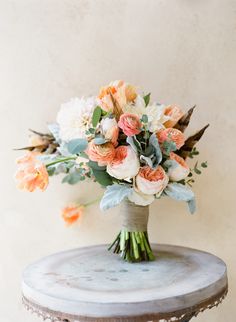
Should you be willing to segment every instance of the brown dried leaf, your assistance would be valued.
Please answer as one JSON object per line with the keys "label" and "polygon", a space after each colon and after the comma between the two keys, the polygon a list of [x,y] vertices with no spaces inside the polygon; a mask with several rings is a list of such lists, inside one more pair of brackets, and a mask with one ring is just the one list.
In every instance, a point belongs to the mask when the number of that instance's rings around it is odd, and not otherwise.
{"label": "brown dried leaf", "polygon": [[184,132],[187,127],[188,126],[193,112],[196,106],[195,104],[193,107],[189,109],[187,113],[182,116],[182,117],[174,127],[175,128],[181,131],[182,132]]}
{"label": "brown dried leaf", "polygon": [[178,154],[185,159],[187,158],[189,154],[192,150],[193,148],[196,144],[201,138],[203,135],[205,131],[209,126],[209,124],[208,124],[196,133],[188,138],[185,142],[184,146],[178,151]]}

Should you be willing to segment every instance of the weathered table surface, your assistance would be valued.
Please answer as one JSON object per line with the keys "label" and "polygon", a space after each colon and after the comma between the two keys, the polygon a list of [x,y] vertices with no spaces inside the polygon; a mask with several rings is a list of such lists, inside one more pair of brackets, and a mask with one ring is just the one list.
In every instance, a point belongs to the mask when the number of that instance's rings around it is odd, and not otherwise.
{"label": "weathered table surface", "polygon": [[166,245],[152,245],[156,258],[155,262],[129,264],[123,261],[117,256],[107,251],[105,245],[99,245],[71,250],[52,255],[42,259],[27,267],[24,272],[22,285],[23,295],[23,301],[26,307],[44,318],[48,318],[54,321],[133,321],[189,321],[193,316],[206,309],[218,305],[227,293],[227,273],[225,263],[217,257],[208,253],[188,248]]}

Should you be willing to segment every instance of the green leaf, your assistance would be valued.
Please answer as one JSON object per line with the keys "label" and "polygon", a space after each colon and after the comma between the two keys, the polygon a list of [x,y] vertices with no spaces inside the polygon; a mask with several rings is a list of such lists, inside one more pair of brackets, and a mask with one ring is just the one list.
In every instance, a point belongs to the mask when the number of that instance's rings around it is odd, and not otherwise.
{"label": "green leaf", "polygon": [[148,105],[150,101],[150,97],[151,93],[149,93],[143,97],[145,104],[146,107]]}
{"label": "green leaf", "polygon": [[87,148],[88,144],[87,140],[82,138],[77,138],[79,139],[74,139],[70,141],[66,144],[67,146],[67,150],[72,154],[77,154],[84,151]]}
{"label": "green leaf", "polygon": [[203,168],[207,168],[208,166],[207,161],[203,162],[201,164],[202,169]]}
{"label": "green leaf", "polygon": [[114,184],[108,186],[100,203],[100,206],[101,210],[106,210],[110,208],[114,207],[119,204],[122,200],[130,195],[133,191],[133,189],[124,185]]}
{"label": "green leaf", "polygon": [[141,121],[144,123],[148,123],[148,117],[145,113],[144,115],[142,115]]}
{"label": "green leaf", "polygon": [[106,170],[106,166],[99,166],[98,163],[90,160],[87,164],[91,169],[102,171]]}
{"label": "green leaf", "polygon": [[111,176],[109,176],[109,174],[105,171],[98,170],[92,169],[92,170],[97,182],[101,184],[103,186],[107,186],[112,184],[113,182]]}
{"label": "green leaf", "polygon": [[96,130],[93,128],[91,128],[87,131],[89,131],[89,133],[94,134]]}
{"label": "green leaf", "polygon": [[99,106],[97,106],[94,110],[92,118],[92,121],[93,127],[96,127],[100,119],[102,112],[101,107]]}
{"label": "green leaf", "polygon": [[194,167],[194,172],[199,175],[202,173],[198,168],[198,163],[197,161]]}
{"label": "green leaf", "polygon": [[49,176],[53,176],[55,172],[56,168],[52,166],[52,167],[47,168],[47,171]]}
{"label": "green leaf", "polygon": [[199,155],[199,151],[197,151],[196,147],[193,147],[193,148],[189,154],[188,157],[190,158],[194,158],[194,156]]}
{"label": "green leaf", "polygon": [[149,141],[149,145],[151,145],[153,147],[155,156],[155,162],[153,162],[153,167],[156,167],[161,163],[162,159],[162,154],[159,144],[158,140],[155,133],[153,133],[150,137]]}

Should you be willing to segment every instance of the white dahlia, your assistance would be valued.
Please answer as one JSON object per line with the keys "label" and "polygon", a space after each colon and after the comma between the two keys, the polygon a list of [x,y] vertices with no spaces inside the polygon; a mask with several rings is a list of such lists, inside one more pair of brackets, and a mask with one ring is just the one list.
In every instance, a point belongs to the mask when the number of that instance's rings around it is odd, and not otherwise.
{"label": "white dahlia", "polygon": [[59,134],[62,141],[69,141],[73,139],[80,138],[85,138],[87,130],[92,127],[92,117],[94,109],[97,105],[97,101],[95,97],[90,97],[86,98],[82,97],[83,98],[73,98],[68,102],[62,105],[60,110],[57,116],[57,121],[59,125],[60,131],[59,129]]}
{"label": "white dahlia", "polygon": [[139,95],[138,95],[134,103],[135,104],[130,104],[125,106],[122,110],[126,113],[132,113],[138,115],[141,120],[142,115],[147,115],[148,119],[148,130],[151,132],[156,132],[161,129],[166,127],[163,124],[171,118],[163,113],[165,113],[165,105],[154,103],[150,104],[146,108],[144,99]]}

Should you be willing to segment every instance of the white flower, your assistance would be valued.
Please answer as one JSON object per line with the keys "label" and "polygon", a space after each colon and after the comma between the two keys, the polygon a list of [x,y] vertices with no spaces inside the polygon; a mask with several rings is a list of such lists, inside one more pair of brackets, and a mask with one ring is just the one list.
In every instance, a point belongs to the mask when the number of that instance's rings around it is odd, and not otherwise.
{"label": "white flower", "polygon": [[154,195],[149,195],[141,193],[142,192],[132,191],[134,192],[130,195],[128,197],[129,200],[137,205],[144,206],[150,205],[154,200],[155,200]]}
{"label": "white flower", "polygon": [[147,115],[148,119],[148,130],[151,132],[156,132],[161,129],[166,127],[163,124],[171,118],[169,116],[164,115],[165,109],[165,105],[154,103],[150,104],[146,108],[144,98],[139,95],[138,95],[134,103],[135,104],[130,104],[125,106],[123,109],[124,113],[132,113],[138,115],[141,120],[142,116],[143,115]]}
{"label": "white flower", "polygon": [[87,130],[92,127],[92,118],[93,112],[97,104],[96,98],[92,97],[87,98],[73,98],[68,102],[62,105],[60,110],[57,116],[57,121],[60,127],[59,134],[62,141],[68,141],[77,138],[85,138]]}
{"label": "white flower", "polygon": [[126,180],[137,175],[138,171],[139,171],[140,165],[138,158],[135,152],[131,147],[132,146],[119,146],[116,150],[116,154],[114,159],[107,167],[107,171],[111,176],[121,180],[126,179]]}

